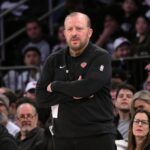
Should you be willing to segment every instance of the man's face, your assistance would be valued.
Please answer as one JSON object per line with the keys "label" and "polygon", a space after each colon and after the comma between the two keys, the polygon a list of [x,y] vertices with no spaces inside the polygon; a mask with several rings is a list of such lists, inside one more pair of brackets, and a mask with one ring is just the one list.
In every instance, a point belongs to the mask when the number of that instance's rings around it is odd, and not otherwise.
{"label": "man's face", "polygon": [[116,106],[118,109],[119,110],[125,111],[129,111],[130,105],[133,95],[132,91],[131,91],[127,89],[121,89],[118,94],[116,101]]}
{"label": "man's face", "polygon": [[26,27],[26,31],[29,38],[34,41],[35,39],[35,41],[39,39],[40,38],[41,38],[42,31],[41,30],[40,26],[35,22],[31,22],[27,24]]}
{"label": "man's face", "polygon": [[71,50],[76,52],[81,50],[85,48],[87,45],[90,38],[92,34],[92,30],[89,26],[88,28],[87,18],[83,15],[81,14],[77,14],[79,15],[67,17],[65,21],[65,27],[64,34],[67,42]]}
{"label": "man's face", "polygon": [[29,51],[25,54],[24,59],[24,63],[27,65],[33,65],[38,66],[40,64],[41,58],[37,52],[30,50],[32,51]]}
{"label": "man's face", "polygon": [[17,110],[17,123],[21,129],[22,132],[29,132],[33,129],[37,127],[37,125],[38,119],[37,114],[34,108],[29,104],[23,104],[19,106]]}

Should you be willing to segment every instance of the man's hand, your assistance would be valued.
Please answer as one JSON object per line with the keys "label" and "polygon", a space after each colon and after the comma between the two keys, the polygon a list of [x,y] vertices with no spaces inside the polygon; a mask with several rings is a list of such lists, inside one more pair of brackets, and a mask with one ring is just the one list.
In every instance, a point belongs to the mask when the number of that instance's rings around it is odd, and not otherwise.
{"label": "man's hand", "polygon": [[47,91],[51,93],[52,91],[51,86],[51,82],[47,87]]}

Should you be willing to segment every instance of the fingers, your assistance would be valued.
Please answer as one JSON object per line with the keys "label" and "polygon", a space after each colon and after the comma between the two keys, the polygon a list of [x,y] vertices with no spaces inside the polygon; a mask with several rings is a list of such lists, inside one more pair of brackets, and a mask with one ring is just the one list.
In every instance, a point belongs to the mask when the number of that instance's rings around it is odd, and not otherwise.
{"label": "fingers", "polygon": [[82,76],[80,75],[78,79],[78,80],[82,80]]}
{"label": "fingers", "polygon": [[50,92],[52,92],[51,85],[50,83],[47,87],[47,91]]}

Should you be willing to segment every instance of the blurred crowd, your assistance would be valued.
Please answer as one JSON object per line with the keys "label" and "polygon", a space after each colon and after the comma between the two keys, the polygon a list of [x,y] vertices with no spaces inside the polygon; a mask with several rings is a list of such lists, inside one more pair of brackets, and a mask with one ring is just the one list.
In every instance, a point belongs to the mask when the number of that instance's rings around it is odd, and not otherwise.
{"label": "blurred crowd", "polygon": [[[62,22],[67,13],[74,11],[80,11],[86,13],[91,19],[94,32],[92,39],[92,42],[108,51],[112,57],[112,60],[120,59],[141,57],[150,55],[150,2],[147,0],[96,0],[89,1],[83,0],[65,0],[65,9],[61,10],[54,15],[54,35],[50,36],[48,29],[48,21],[44,21],[44,26],[36,17],[47,10],[48,1],[39,1],[39,5],[37,5],[37,0],[31,4],[23,5],[13,12],[8,18],[15,24],[19,23],[21,17],[24,17],[23,24],[25,27],[25,34],[9,43],[6,47],[6,59],[2,62],[1,66],[16,66],[14,65],[34,66],[39,69],[21,70],[23,71],[9,70],[1,74],[0,93],[0,123],[6,128],[11,141],[21,150],[31,150],[53,149],[51,141],[52,138],[48,128],[51,123],[50,114],[50,109],[41,109],[36,104],[36,97],[35,92],[36,84],[40,76],[40,72],[44,63],[48,56],[66,47],[66,41],[63,33],[64,29]],[[150,63],[146,62],[143,69],[146,72],[143,83],[137,87],[128,81],[129,77],[128,70],[124,70],[124,68],[121,64],[117,67],[113,68],[112,73],[112,83],[110,92],[114,106],[114,122],[117,130],[116,141],[117,147],[123,150],[127,149],[131,150],[135,149],[135,146],[139,141],[138,137],[144,137],[147,135],[143,145],[139,145],[139,149],[144,146],[146,150],[150,147],[150,117],[148,112],[150,112]],[[15,0],[1,1],[0,6],[1,10],[7,9],[15,5],[19,1]],[[43,9],[36,7],[34,11],[31,9],[35,3],[36,6],[42,6],[46,9]],[[57,1],[58,4],[63,1]],[[39,15],[37,12],[40,10]],[[10,134],[14,137],[13,139]]]}

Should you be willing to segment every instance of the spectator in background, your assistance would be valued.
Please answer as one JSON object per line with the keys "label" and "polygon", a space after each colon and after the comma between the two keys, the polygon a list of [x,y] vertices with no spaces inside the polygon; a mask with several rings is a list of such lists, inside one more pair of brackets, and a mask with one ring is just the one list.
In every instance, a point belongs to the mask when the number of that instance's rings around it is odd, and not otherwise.
{"label": "spectator in background", "polygon": [[35,67],[35,69],[22,69],[19,73],[18,71],[10,70],[3,78],[6,87],[7,87],[14,90],[14,91],[19,90],[21,91],[24,90],[25,87],[28,82],[31,81],[38,80],[40,75],[40,71],[39,71],[41,67],[41,54],[38,48],[34,47],[28,47],[28,48],[24,50],[23,57],[24,65],[28,67]]}
{"label": "spectator in background", "polygon": [[[31,99],[24,98],[26,99],[22,98],[24,99],[20,99],[20,101],[18,101],[17,108],[17,123],[21,129],[19,133],[17,134],[16,139],[18,142],[19,150],[47,150],[46,147],[47,145],[45,137],[44,129],[38,127],[38,116],[36,104],[35,102],[30,100]],[[50,148],[49,150],[51,150]]]}
{"label": "spectator in background", "polygon": [[129,40],[127,38],[123,37],[120,37],[116,39],[115,40],[113,44],[114,49],[112,53],[112,58],[115,59],[120,59],[131,56],[131,52],[132,54],[131,49],[131,44]]}
{"label": "spectator in background", "polygon": [[122,11],[116,6],[110,6],[112,7],[108,7],[106,13],[104,17],[103,29],[101,34],[99,36],[96,42],[97,45],[104,48],[111,54],[112,54],[113,48],[113,43],[115,39],[119,37],[124,35],[123,31],[120,26],[122,21]]}
{"label": "spectator in background", "polygon": [[67,46],[66,41],[64,34],[64,27],[65,26],[61,25],[58,27],[57,34],[58,43],[55,45],[54,46],[52,49],[52,52],[55,52]]}
{"label": "spectator in background", "polygon": [[143,109],[149,112],[150,112],[150,92],[145,90],[141,90],[141,91],[136,92],[133,97],[132,99],[131,108],[131,114],[133,115],[134,114],[136,110],[141,109]]}
{"label": "spectator in background", "polygon": [[45,36],[44,38],[44,32],[43,34],[41,23],[39,21],[32,19],[34,20],[29,20],[27,21],[25,26],[26,28],[27,39],[23,41],[22,42],[18,47],[19,47],[19,51],[20,51],[20,49],[23,54],[27,48],[30,47],[37,47],[39,50],[41,54],[41,62],[43,63],[47,57],[50,53],[50,44],[46,38]]}
{"label": "spectator in background", "polygon": [[31,81],[29,82],[28,82],[25,88],[25,91],[24,96],[29,98],[35,101],[36,99],[35,91],[36,87],[37,81]]}
{"label": "spectator in background", "polygon": [[5,122],[3,122],[3,125],[7,128],[8,132],[14,136],[20,131],[20,128],[15,124],[11,121],[10,121],[8,117],[9,115],[9,100],[5,95],[1,94],[0,95],[0,113],[4,113],[2,114],[4,115],[6,119],[5,118]]}
{"label": "spectator in background", "polygon": [[28,71],[25,71],[21,72],[21,73],[18,78],[18,87],[16,87],[20,90],[24,90],[26,85],[29,81],[37,81],[39,79],[40,75],[40,70],[39,72],[41,65],[41,54],[38,48],[34,47],[27,47],[29,48],[25,49],[23,56],[24,60],[24,64],[27,66],[33,66],[38,68],[36,69],[32,69]]}
{"label": "spectator in background", "polygon": [[139,15],[136,20],[135,24],[135,28],[136,36],[133,40],[132,45],[132,51],[133,51],[135,56],[145,56],[150,55],[150,34],[149,36],[150,31],[149,24],[150,26],[149,21],[149,19],[144,15]]}
{"label": "spectator in background", "polygon": [[134,28],[135,21],[139,12],[140,7],[140,3],[139,0],[124,0],[121,2],[121,6],[124,13],[124,17],[123,21],[121,25],[121,27],[124,32],[126,37],[131,40],[132,38],[132,36]]}
{"label": "spectator in background", "polygon": [[128,136],[128,131],[131,117],[130,119],[130,104],[135,91],[134,87],[128,84],[123,84],[121,85],[120,85],[117,91],[116,96],[116,102],[115,104],[118,111],[118,115],[115,118],[115,123],[118,130],[121,134],[124,140],[127,140]]}
{"label": "spectator in background", "polygon": [[150,131],[150,115],[147,111],[143,110],[137,110],[134,114],[131,121],[129,131],[128,146],[127,150],[149,150],[150,148],[150,133],[149,135]]}

